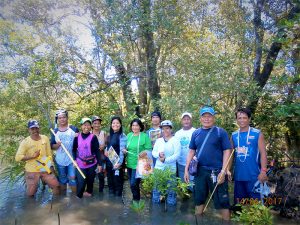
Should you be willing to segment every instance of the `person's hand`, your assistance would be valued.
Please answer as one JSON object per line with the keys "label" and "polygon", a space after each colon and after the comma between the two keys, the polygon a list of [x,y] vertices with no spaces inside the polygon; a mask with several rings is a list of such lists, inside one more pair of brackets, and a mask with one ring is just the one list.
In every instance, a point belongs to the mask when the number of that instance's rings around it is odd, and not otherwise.
{"label": "person's hand", "polygon": [[79,133],[75,133],[74,136],[74,137],[78,137],[79,135]]}
{"label": "person's hand", "polygon": [[165,160],[165,156],[164,152],[160,152],[159,155],[159,159],[163,164]]}
{"label": "person's hand", "polygon": [[40,156],[40,150],[37,150],[37,152],[36,150],[32,156],[32,159],[37,158]]}
{"label": "person's hand", "polygon": [[108,156],[108,152],[106,151],[104,151],[104,154],[107,158]]}
{"label": "person's hand", "polygon": [[97,173],[101,173],[102,171],[102,166],[98,165],[97,168]]}
{"label": "person's hand", "polygon": [[127,149],[123,149],[122,151],[124,155],[125,153],[125,156],[128,152]]}
{"label": "person's hand", "polygon": [[226,173],[229,181],[232,181],[232,174],[228,169]]}
{"label": "person's hand", "polygon": [[104,143],[103,145],[102,143],[99,147],[100,152],[101,151],[104,151],[105,147]]}
{"label": "person's hand", "polygon": [[164,152],[159,152],[159,156],[160,158],[164,158],[165,156]]}
{"label": "person's hand", "polygon": [[118,163],[114,165],[114,169],[116,170],[120,168],[121,164],[119,163]]}
{"label": "person's hand", "polygon": [[139,156],[140,157],[142,158],[146,156],[148,154],[146,153],[148,152],[144,151],[140,153]]}
{"label": "person's hand", "polygon": [[222,170],[218,175],[217,180],[218,184],[220,184],[224,183],[225,179],[226,172]]}
{"label": "person's hand", "polygon": [[258,180],[262,183],[263,183],[268,180],[268,178],[266,174],[266,172],[262,171],[261,171],[258,177]]}
{"label": "person's hand", "polygon": [[73,166],[76,168],[78,168],[78,165],[75,159],[73,162]]}
{"label": "person's hand", "polygon": [[144,168],[145,171],[150,171],[151,169],[151,164],[149,163],[145,163]]}
{"label": "person's hand", "polygon": [[55,174],[54,175],[56,174],[55,171],[55,170],[53,166],[50,167],[51,174]]}
{"label": "person's hand", "polygon": [[56,140],[56,144],[53,145],[53,149],[57,150],[57,149],[61,147],[62,142],[60,140]]}
{"label": "person's hand", "polygon": [[189,175],[188,171],[185,170],[184,175],[184,179],[186,183],[189,183]]}

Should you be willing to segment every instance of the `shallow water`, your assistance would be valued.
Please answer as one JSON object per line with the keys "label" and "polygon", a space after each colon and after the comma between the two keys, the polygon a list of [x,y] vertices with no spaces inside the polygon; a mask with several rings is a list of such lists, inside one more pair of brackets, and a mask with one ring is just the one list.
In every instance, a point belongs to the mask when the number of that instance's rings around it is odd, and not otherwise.
{"label": "shallow water", "polygon": [[[103,193],[96,192],[98,183],[95,182],[94,196],[89,198],[78,199],[71,193],[67,191],[66,195],[53,198],[51,191],[47,188],[44,191],[40,188],[35,198],[31,199],[25,196],[25,187],[21,182],[9,187],[5,182],[0,182],[0,225],[16,224],[29,225],[55,225],[59,224],[63,225],[67,224],[82,225],[102,224],[129,225],[141,224],[146,225],[166,224],[171,225],[179,224],[183,225],[190,224],[206,224],[213,225],[222,224],[222,222],[218,217],[216,211],[212,209],[208,210],[205,216],[197,219],[193,216],[194,211],[194,207],[192,198],[187,200],[178,200],[178,204],[173,207],[168,206],[166,212],[164,209],[164,204],[152,204],[149,199],[145,199],[145,209],[139,214],[133,211],[130,206],[132,196],[129,187],[128,182],[125,182],[123,197],[110,196],[106,187]],[[274,224],[293,224],[291,220],[284,219],[280,221],[279,220]]]}

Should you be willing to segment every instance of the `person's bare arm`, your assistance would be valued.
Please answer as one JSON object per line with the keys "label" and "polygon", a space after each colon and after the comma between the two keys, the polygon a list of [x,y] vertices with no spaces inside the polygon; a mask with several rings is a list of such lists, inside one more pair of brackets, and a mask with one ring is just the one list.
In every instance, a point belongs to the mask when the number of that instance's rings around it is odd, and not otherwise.
{"label": "person's bare arm", "polygon": [[221,184],[225,181],[225,177],[227,170],[228,166],[230,162],[229,160],[231,160],[230,157],[232,150],[230,149],[228,149],[223,151],[223,160],[222,169],[218,176],[218,183]]}
{"label": "person's bare arm", "polygon": [[184,175],[184,179],[186,183],[189,183],[189,173],[188,171],[189,165],[191,161],[195,154],[195,150],[191,149],[190,149],[188,154],[187,157],[185,169]]}
{"label": "person's bare arm", "polygon": [[267,160],[266,147],[264,137],[262,133],[260,133],[258,141],[258,146],[260,154],[261,170],[260,175],[259,173],[258,180],[261,182],[263,182],[267,180],[268,179],[266,174],[267,170]]}

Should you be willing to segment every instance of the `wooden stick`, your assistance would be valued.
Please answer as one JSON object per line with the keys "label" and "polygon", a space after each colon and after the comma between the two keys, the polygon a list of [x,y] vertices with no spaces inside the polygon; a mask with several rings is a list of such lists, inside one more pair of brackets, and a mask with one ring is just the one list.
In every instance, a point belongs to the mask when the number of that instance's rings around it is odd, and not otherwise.
{"label": "wooden stick", "polygon": [[[75,162],[72,156],[71,156],[69,152],[65,147],[62,142],[61,145],[61,146],[71,160],[73,164],[79,172],[84,179],[86,179],[86,178],[82,171],[77,164],[76,161]],[[55,137],[59,140],[59,138],[55,133],[51,127],[50,130]]]}
{"label": "wooden stick", "polygon": [[[219,184],[217,180],[217,183],[214,188],[212,194],[211,193],[210,197],[205,206],[203,212],[204,213],[206,209],[209,204],[211,199],[214,194],[214,192],[215,192],[218,185]],[[226,171],[230,161],[232,157],[235,150],[234,148],[227,162],[226,163],[224,170]],[[222,176],[224,174],[221,174],[221,178]]]}

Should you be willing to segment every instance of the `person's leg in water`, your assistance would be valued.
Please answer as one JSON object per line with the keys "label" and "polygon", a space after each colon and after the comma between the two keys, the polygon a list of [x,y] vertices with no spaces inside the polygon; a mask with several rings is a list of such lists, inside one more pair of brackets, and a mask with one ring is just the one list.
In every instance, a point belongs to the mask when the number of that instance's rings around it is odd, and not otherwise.
{"label": "person's leg in water", "polygon": [[111,164],[109,165],[108,163],[106,167],[107,175],[107,179],[109,191],[109,194],[115,194],[114,178],[114,173],[115,171],[113,169]]}
{"label": "person's leg in water", "polygon": [[114,176],[114,184],[116,193],[114,193],[118,196],[122,196],[123,188],[123,181],[124,177],[123,170],[121,167],[119,170],[113,170],[115,171]]}
{"label": "person's leg in water", "polygon": [[68,180],[68,167],[66,166],[59,165],[57,162],[56,164],[58,175],[58,179],[60,186],[60,190],[61,194],[64,194],[66,192]]}
{"label": "person's leg in water", "polygon": [[195,215],[201,215],[203,214],[204,206],[206,199],[208,196],[209,190],[208,179],[210,179],[210,172],[204,169],[200,169],[197,174],[194,178],[194,184],[195,182],[194,189],[194,193],[195,211]]}
{"label": "person's leg in water", "polygon": [[84,195],[89,197],[90,196],[93,194],[93,186],[95,178],[96,173],[95,170],[97,167],[97,165],[95,165],[91,167],[86,169],[87,170],[86,183],[87,185],[86,192],[84,192]]}
{"label": "person's leg in water", "polygon": [[72,163],[68,165],[68,182],[69,186],[72,191],[72,193],[76,194],[76,189],[77,191],[76,184],[76,173],[75,169],[76,170],[73,164],[74,163]]}

